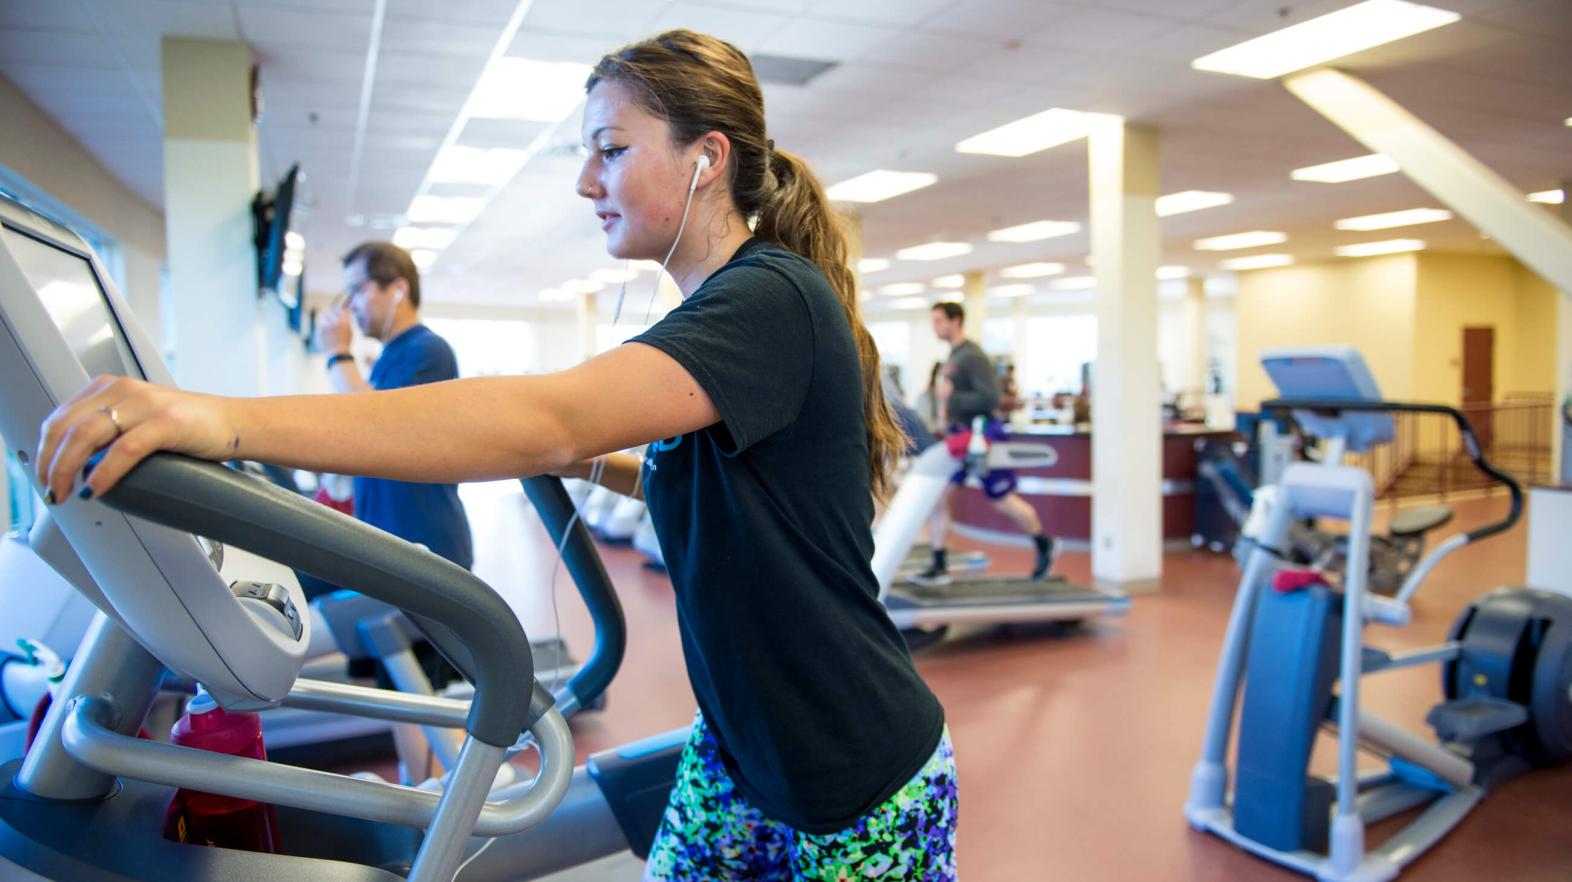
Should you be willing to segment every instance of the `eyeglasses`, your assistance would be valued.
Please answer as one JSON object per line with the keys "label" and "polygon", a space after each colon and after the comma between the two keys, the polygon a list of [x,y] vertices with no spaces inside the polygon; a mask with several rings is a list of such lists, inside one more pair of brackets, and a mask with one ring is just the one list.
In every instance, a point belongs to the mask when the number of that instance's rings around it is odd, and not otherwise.
{"label": "eyeglasses", "polygon": [[375,280],[371,277],[367,277],[348,287],[345,292],[345,301],[354,301],[366,291],[368,286]]}

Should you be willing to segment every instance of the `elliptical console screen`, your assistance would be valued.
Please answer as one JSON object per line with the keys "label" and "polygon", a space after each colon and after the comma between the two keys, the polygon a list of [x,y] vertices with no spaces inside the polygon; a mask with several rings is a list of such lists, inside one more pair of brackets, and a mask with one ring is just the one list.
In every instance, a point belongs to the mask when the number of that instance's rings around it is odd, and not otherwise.
{"label": "elliptical console screen", "polygon": [[141,378],[143,374],[111,310],[89,262],[78,255],[62,250],[7,227],[3,229],[4,241],[73,352],[89,376],[109,374]]}

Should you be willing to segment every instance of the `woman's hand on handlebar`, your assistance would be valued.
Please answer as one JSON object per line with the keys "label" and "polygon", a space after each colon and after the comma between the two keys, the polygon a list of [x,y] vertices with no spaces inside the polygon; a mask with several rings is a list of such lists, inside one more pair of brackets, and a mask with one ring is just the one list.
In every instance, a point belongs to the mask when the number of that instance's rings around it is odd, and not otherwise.
{"label": "woman's hand on handlebar", "polygon": [[50,505],[64,500],[73,490],[76,479],[97,451],[105,451],[78,492],[83,499],[101,495],[114,486],[133,466],[154,452],[166,450],[211,460],[222,460],[236,453],[240,439],[228,399],[191,393],[123,377],[97,376],[70,399],[59,405],[42,426],[36,459],[37,477]]}

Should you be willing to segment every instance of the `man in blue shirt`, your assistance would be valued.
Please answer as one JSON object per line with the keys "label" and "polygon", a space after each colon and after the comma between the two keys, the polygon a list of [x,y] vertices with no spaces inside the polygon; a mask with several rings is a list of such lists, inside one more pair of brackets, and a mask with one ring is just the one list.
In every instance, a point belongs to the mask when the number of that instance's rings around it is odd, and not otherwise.
{"label": "man in blue shirt", "polygon": [[[318,331],[323,349],[330,352],[327,363],[334,390],[345,394],[400,388],[459,378],[456,358],[449,344],[420,322],[419,309],[421,298],[419,274],[409,253],[390,242],[371,241],[358,244],[343,258],[345,303],[327,312]],[[454,484],[423,484],[360,477],[354,478],[354,514],[358,519],[419,545],[467,569],[473,565],[472,537],[463,506]],[[383,342],[383,350],[366,379],[351,353],[351,317],[363,334]]]}

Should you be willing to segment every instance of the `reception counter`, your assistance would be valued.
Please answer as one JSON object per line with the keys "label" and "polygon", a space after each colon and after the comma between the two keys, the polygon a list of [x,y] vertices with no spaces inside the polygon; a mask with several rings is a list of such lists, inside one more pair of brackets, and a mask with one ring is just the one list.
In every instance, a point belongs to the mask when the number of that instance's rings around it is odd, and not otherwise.
{"label": "reception counter", "polygon": [[[1007,440],[1047,444],[1057,452],[1057,462],[1052,468],[1020,470],[1019,493],[1037,512],[1047,533],[1075,544],[1088,543],[1091,534],[1092,474],[1092,437],[1090,432],[1055,425],[1012,431]],[[1176,425],[1165,430],[1162,448],[1163,540],[1188,542],[1194,531],[1197,442],[1230,437],[1234,433],[1197,426]],[[962,487],[953,496],[951,510],[957,532],[979,538],[1016,542],[1025,540],[1004,516],[995,511],[980,488]]]}

